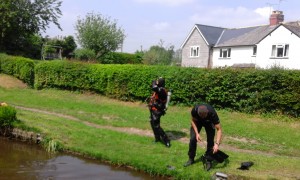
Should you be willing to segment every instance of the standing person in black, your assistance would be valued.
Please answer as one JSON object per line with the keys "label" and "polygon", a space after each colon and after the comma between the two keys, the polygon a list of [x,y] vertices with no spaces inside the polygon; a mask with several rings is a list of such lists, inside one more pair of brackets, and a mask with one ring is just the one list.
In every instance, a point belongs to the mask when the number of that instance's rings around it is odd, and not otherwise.
{"label": "standing person in black", "polygon": [[[202,127],[204,127],[206,132],[207,138],[207,146],[206,151],[204,156],[202,156],[206,158],[206,169],[207,171],[211,169],[213,159],[208,157],[212,157],[216,152],[218,152],[222,136],[222,131],[219,118],[215,110],[211,105],[207,104],[201,104],[194,106],[192,110],[191,111],[192,121],[191,119],[190,138],[189,149],[188,153],[189,159],[184,166],[188,166],[194,163],[194,159],[196,155],[197,143],[198,142],[202,141],[202,140],[199,134],[201,130]],[[217,130],[216,136],[216,142],[214,142],[215,134],[215,130]]]}
{"label": "standing person in black", "polygon": [[151,86],[153,93],[151,97],[149,105],[150,115],[150,122],[155,138],[155,142],[156,142],[162,141],[166,146],[167,147],[171,147],[170,140],[160,125],[160,120],[161,116],[165,114],[166,109],[166,105],[168,97],[167,91],[165,88],[165,80],[161,77],[152,82],[152,86]]}

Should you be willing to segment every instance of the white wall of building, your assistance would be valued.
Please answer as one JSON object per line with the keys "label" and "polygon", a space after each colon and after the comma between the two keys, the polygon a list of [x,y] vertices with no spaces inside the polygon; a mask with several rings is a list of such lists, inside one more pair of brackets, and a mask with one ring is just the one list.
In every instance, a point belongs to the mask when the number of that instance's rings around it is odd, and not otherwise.
{"label": "white wall of building", "polygon": [[248,63],[246,64],[252,63],[256,63],[256,58],[257,57],[253,56],[253,46],[243,46],[239,47],[230,47],[231,49],[231,57],[229,58],[220,58],[220,48],[214,48],[213,51],[213,67],[220,67],[231,66],[235,64],[241,64]]}
{"label": "white wall of building", "polygon": [[[257,52],[256,67],[263,68],[270,68],[275,66],[290,69],[300,69],[300,38],[296,35],[294,34],[283,26],[280,26],[274,31],[261,41],[257,46]],[[272,45],[276,45],[277,44],[289,44],[289,50],[288,57],[286,58],[272,58],[271,55],[272,49]]]}

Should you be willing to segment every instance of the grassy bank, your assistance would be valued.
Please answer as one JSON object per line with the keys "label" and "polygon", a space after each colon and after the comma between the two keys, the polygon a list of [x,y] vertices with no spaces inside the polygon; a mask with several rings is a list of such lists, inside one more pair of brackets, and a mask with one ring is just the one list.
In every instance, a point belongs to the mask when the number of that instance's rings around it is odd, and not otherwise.
{"label": "grassy bank", "polygon": [[[16,107],[18,119],[22,122],[17,126],[29,128],[36,131],[62,145],[64,149],[81,153],[88,156],[103,160],[109,161],[114,164],[127,165],[154,175],[172,176],[176,179],[207,179],[216,172],[223,172],[239,179],[300,179],[300,165],[300,133],[298,129],[300,124],[299,119],[290,119],[286,117],[282,117],[251,115],[223,110],[218,110],[224,133],[221,149],[228,153],[230,162],[225,166],[219,164],[212,170],[208,172],[204,171],[201,162],[185,169],[183,165],[187,159],[188,143],[190,120],[190,107],[170,107],[166,115],[162,117],[162,126],[173,138],[171,148],[167,148],[162,144],[154,144],[149,121],[149,113],[144,103],[121,102],[91,93],[82,93],[53,90],[43,90],[39,91],[27,88],[14,79],[0,74],[0,100]],[[241,171],[237,169],[242,161],[254,161],[254,166],[248,171]],[[200,144],[198,150],[198,158],[204,151],[205,144]]]}

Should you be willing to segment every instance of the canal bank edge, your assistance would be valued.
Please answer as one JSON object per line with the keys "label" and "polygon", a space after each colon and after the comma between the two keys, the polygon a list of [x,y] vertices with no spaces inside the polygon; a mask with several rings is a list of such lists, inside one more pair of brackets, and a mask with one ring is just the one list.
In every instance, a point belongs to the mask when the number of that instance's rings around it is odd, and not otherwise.
{"label": "canal bank edge", "polygon": [[2,137],[6,137],[10,139],[14,139],[28,142],[33,143],[39,144],[41,143],[43,139],[40,133],[30,132],[32,131],[27,131],[17,128],[9,128],[5,127],[0,130],[0,134]]}

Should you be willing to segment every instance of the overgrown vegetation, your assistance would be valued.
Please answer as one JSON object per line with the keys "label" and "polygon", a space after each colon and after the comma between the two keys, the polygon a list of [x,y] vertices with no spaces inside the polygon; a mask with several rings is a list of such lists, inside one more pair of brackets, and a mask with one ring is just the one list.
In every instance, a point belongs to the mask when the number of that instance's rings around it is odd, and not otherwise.
{"label": "overgrown vegetation", "polygon": [[51,153],[55,153],[59,151],[63,151],[63,145],[57,140],[52,139],[48,137],[45,137],[42,141],[42,145],[46,150],[47,152]]}
{"label": "overgrown vegetation", "polygon": [[6,134],[6,130],[7,131],[13,127],[13,123],[17,120],[16,113],[16,109],[14,108],[15,107],[9,106],[5,103],[4,102],[0,102],[0,133],[2,130],[5,131],[1,133],[2,135],[2,133]]}

